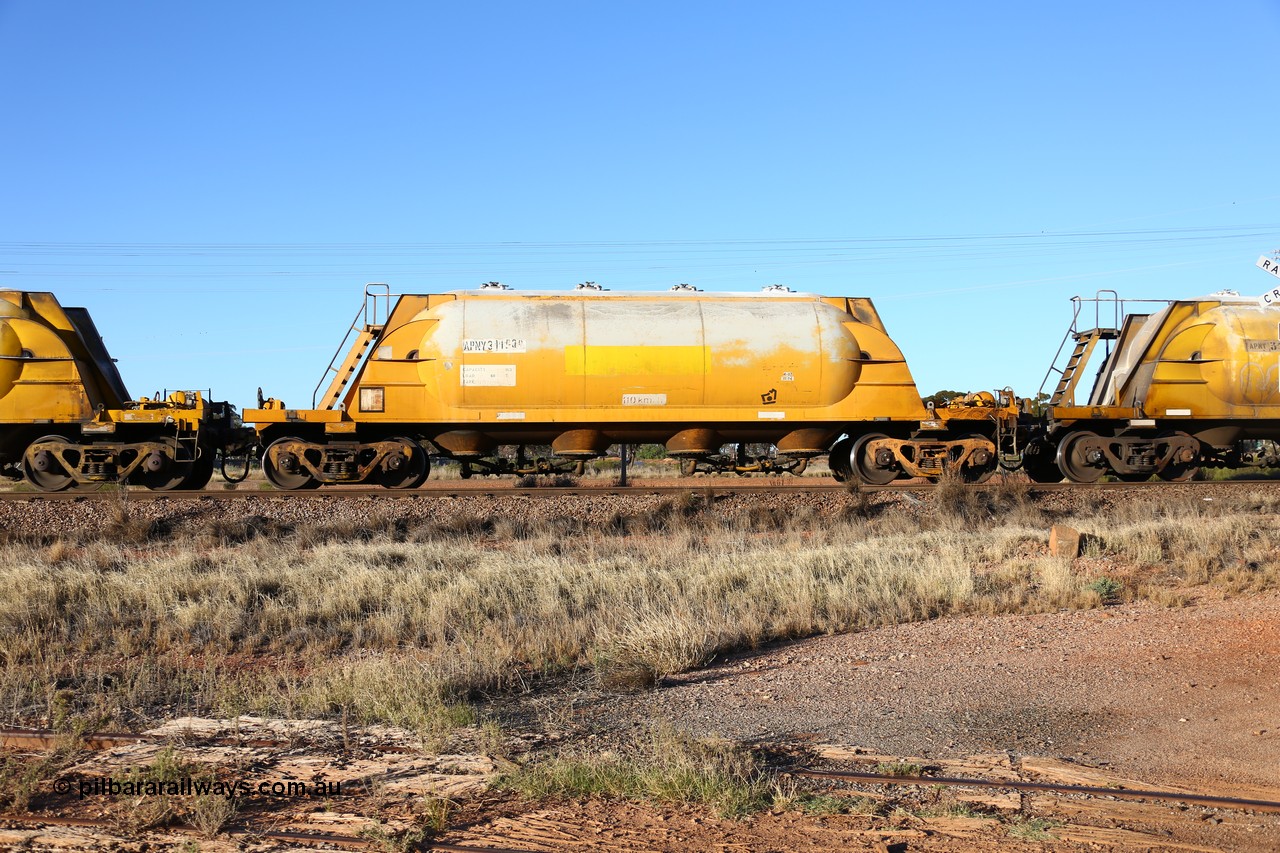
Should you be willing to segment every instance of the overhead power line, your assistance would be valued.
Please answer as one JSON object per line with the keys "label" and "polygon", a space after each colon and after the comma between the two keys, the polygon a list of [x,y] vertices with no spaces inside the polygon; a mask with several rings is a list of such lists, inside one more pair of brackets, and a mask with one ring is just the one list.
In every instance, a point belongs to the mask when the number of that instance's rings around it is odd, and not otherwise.
{"label": "overhead power line", "polygon": [[1056,244],[1066,241],[1108,245],[1278,236],[1280,224],[1263,224],[1152,229],[1133,229],[1014,232],[979,234],[900,235],[825,238],[811,237],[742,238],[673,240],[593,241],[393,242],[146,242],[0,241],[0,253],[13,255],[44,254],[73,255],[81,252],[98,256],[119,253],[131,255],[177,254],[181,255],[358,252],[430,254],[466,251],[503,252],[553,251],[557,253],[690,250],[701,251],[743,250],[766,251],[783,247],[855,249],[882,249],[897,246],[934,248],[948,245],[981,243]]}

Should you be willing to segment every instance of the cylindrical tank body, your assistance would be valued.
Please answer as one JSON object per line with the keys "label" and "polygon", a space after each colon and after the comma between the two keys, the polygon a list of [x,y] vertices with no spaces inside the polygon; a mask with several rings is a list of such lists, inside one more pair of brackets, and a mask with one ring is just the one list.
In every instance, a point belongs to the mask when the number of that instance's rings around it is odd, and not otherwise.
{"label": "cylindrical tank body", "polygon": [[611,443],[669,442],[671,452],[692,456],[715,451],[721,442],[771,442],[792,456],[818,455],[852,421],[907,423],[928,417],[900,352],[886,334],[869,301],[791,293],[569,293],[463,291],[438,295],[402,296],[344,401],[346,412],[357,423],[418,432],[455,455],[488,453],[498,444],[551,443],[558,455],[598,454]]}
{"label": "cylindrical tank body", "polygon": [[573,300],[534,297],[498,299],[490,297],[458,300],[421,313],[415,320],[427,320],[419,346],[420,374],[424,384],[444,405],[458,407],[514,407],[519,409],[668,407],[757,408],[763,405],[831,406],[852,392],[860,371],[858,341],[841,323],[848,317],[829,305],[811,300],[792,301],[593,298]]}

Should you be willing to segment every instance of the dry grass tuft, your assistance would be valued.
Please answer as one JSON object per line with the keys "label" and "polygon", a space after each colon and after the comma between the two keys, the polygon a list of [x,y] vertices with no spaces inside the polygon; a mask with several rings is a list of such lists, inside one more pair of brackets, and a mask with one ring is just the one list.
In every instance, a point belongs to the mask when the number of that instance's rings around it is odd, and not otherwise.
{"label": "dry grass tuft", "polygon": [[110,541],[128,544],[144,544],[151,541],[161,540],[169,536],[172,529],[169,521],[148,519],[132,512],[128,500],[123,498],[110,504],[106,512],[102,528],[102,536]]}
{"label": "dry grass tuft", "polygon": [[613,529],[624,531],[631,529],[644,532],[657,533],[661,532],[670,533],[686,532],[703,519],[708,505],[702,495],[694,493],[685,493],[677,497],[663,499],[652,512],[646,515],[630,519],[621,514],[613,523]]}
{"label": "dry grass tuft", "polygon": [[613,755],[555,758],[531,764],[504,778],[500,785],[534,799],[591,796],[702,804],[712,808],[723,818],[741,817],[767,808],[774,803],[774,790],[759,758],[744,748],[719,740],[694,740],[666,729],[651,733],[649,743],[641,746],[636,757],[624,758]]}
{"label": "dry grass tuft", "polygon": [[848,482],[845,486],[845,492],[849,499],[841,505],[839,520],[845,522],[850,522],[870,518],[873,513],[873,509],[870,497],[870,493],[863,488],[862,484],[855,480]]}
{"label": "dry grass tuft", "polygon": [[1030,484],[1011,477],[996,476],[983,488],[970,487],[954,475],[944,474],[930,495],[930,505],[938,519],[944,523],[951,521],[969,524],[1042,526],[1047,518],[1032,502]]}
{"label": "dry grass tuft", "polygon": [[229,547],[250,542],[260,537],[274,540],[291,533],[294,529],[289,525],[278,522],[260,515],[252,515],[241,518],[228,519],[216,518],[209,520],[197,534],[197,538],[204,544],[211,546]]}
{"label": "dry grass tuft", "polygon": [[632,614],[629,620],[607,629],[598,640],[594,656],[594,665],[602,684],[610,689],[635,690],[654,686],[668,676],[706,664],[723,640],[705,619],[691,612],[661,612],[639,612]]}
{"label": "dry grass tuft", "polygon": [[472,539],[493,534],[496,528],[496,520],[492,517],[474,513],[461,513],[436,519],[413,532],[412,537],[417,541],[429,541],[435,538],[459,537]]}

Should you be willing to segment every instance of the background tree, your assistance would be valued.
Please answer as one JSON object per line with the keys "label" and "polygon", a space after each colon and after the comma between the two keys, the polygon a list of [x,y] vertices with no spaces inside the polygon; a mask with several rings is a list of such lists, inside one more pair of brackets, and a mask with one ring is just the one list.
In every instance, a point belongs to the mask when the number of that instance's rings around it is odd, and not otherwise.
{"label": "background tree", "polygon": [[950,390],[941,390],[922,398],[926,404],[931,403],[937,408],[945,407],[948,402],[953,399],[964,396],[966,392]]}

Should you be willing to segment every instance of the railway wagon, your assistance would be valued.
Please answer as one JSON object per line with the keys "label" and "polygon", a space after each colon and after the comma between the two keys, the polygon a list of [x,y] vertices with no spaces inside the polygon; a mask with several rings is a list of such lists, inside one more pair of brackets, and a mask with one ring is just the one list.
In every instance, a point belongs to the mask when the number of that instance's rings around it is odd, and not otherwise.
{"label": "railway wagon", "polygon": [[[1149,303],[1152,311],[1127,311],[1127,307],[1148,301],[1120,300],[1109,290],[1092,299],[1074,298],[1073,321],[1045,384],[1056,374],[1058,381],[1024,456],[1024,468],[1034,481],[1093,482],[1110,473],[1122,480],[1144,481],[1153,475],[1168,481],[1186,481],[1203,466],[1233,468],[1255,463],[1257,442],[1280,441],[1280,310],[1227,291],[1196,299]],[[1101,361],[1088,396],[1080,395],[1089,361]],[[1069,355],[1061,368],[1055,365],[1067,351]]]}
{"label": "railway wagon", "polygon": [[[462,475],[534,473],[568,469],[623,443],[662,443],[686,470],[802,471],[811,458],[827,455],[836,477],[880,484],[906,476],[938,477],[946,467],[976,481],[995,471],[1007,418],[1017,418],[1014,403],[987,394],[937,412],[924,405],[904,359],[869,299],[816,296],[774,286],[757,293],[706,293],[684,285],[665,292],[610,292],[587,284],[567,293],[516,291],[492,282],[475,290],[393,296],[373,285],[307,408],[291,408],[278,399],[262,400],[244,416],[261,434],[264,473],[280,489],[300,489],[336,483],[377,483],[390,488],[414,488],[428,477],[432,453],[460,462]],[[526,448],[549,444],[552,456],[530,460]],[[768,453],[752,453],[749,446],[772,445]]]}
{"label": "railway wagon", "polygon": [[130,482],[156,490],[203,487],[210,480],[218,452],[247,453],[257,438],[242,427],[233,407],[224,402],[210,402],[197,390],[132,399],[87,310],[62,306],[52,293],[0,290],[0,474],[11,479],[25,479],[40,490],[53,491],[104,483]]}

